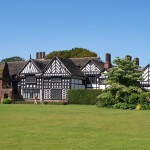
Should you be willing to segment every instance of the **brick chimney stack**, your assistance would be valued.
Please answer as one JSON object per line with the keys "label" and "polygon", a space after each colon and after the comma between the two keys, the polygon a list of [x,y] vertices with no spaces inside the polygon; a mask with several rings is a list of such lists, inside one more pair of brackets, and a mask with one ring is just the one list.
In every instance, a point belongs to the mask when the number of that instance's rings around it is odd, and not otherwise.
{"label": "brick chimney stack", "polygon": [[139,58],[136,57],[135,59],[134,57],[135,65],[139,66]]}
{"label": "brick chimney stack", "polygon": [[44,60],[45,58],[45,52],[36,52],[36,59],[40,59]]}
{"label": "brick chimney stack", "polygon": [[132,59],[133,58],[129,55],[126,55],[125,57],[126,59],[131,61]]}
{"label": "brick chimney stack", "polygon": [[105,55],[105,59],[104,68],[107,69],[111,68],[111,54],[110,53],[106,53]]}

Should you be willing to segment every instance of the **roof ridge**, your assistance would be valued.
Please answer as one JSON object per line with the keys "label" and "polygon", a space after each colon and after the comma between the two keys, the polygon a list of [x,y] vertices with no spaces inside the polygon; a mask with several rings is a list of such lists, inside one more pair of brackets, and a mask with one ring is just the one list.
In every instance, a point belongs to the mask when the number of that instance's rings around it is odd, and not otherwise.
{"label": "roof ridge", "polygon": [[100,58],[98,57],[82,57],[80,58],[68,58],[71,59],[82,59],[89,58],[87,59],[94,58]]}

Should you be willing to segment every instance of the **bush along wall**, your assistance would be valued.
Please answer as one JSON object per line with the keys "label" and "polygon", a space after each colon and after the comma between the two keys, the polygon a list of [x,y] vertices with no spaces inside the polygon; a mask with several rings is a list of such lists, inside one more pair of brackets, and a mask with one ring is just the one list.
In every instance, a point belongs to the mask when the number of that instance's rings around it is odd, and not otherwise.
{"label": "bush along wall", "polygon": [[68,91],[68,103],[71,104],[80,104],[95,105],[97,102],[97,96],[101,94],[102,92],[102,90],[100,89],[72,89]]}
{"label": "bush along wall", "polygon": [[2,101],[3,104],[11,104],[13,102],[8,98],[4,98]]}

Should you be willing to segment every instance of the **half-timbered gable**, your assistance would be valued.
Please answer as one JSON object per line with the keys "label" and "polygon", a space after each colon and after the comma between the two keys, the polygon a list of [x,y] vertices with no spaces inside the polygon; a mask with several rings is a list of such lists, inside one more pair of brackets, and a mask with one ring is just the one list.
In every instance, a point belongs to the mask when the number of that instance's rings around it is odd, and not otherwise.
{"label": "half-timbered gable", "polygon": [[51,61],[46,67],[44,70],[46,70],[44,72],[44,76],[60,76],[65,75],[66,76],[70,75],[70,72],[69,71],[65,66],[58,58],[59,57],[54,57]]}
{"label": "half-timbered gable", "polygon": [[103,69],[103,63],[101,61],[97,60],[89,60],[81,69],[81,70],[87,77],[87,88],[94,88],[99,89],[100,87],[100,76]]}
{"label": "half-timbered gable", "polygon": [[150,64],[148,64],[143,70],[142,78],[143,76],[143,78],[141,82],[140,82],[142,87],[146,89],[150,89]]}
{"label": "half-timbered gable", "polygon": [[38,65],[37,67],[32,59],[30,59],[24,68],[21,70],[20,75],[29,74],[36,74],[41,72],[41,71],[38,67]]}
{"label": "half-timbered gable", "polygon": [[42,72],[38,65],[37,66],[37,61],[32,59],[30,59],[22,69],[19,74],[20,76],[20,80],[21,96],[22,94],[23,98],[28,99],[32,99],[36,96],[37,96],[39,100],[40,99],[42,98]]}
{"label": "half-timbered gable", "polygon": [[[78,80],[78,89],[79,88],[81,87],[83,78],[82,76],[84,76],[81,72],[80,69],[78,69],[72,61],[68,59],[58,58],[59,57],[54,57],[51,61],[45,68],[43,72],[44,72],[43,76],[44,76],[43,80],[44,86],[44,99],[51,99],[55,100],[62,99],[66,99],[67,91],[69,89],[77,86],[73,86],[77,84],[73,82],[72,83],[72,78]],[[79,82],[79,80],[80,80],[82,81]],[[85,76],[84,78],[85,81]],[[85,88],[85,85],[84,86]]]}
{"label": "half-timbered gable", "polygon": [[94,62],[95,61],[90,60],[84,65],[85,66],[81,68],[81,71],[85,74],[100,74],[101,70]]}

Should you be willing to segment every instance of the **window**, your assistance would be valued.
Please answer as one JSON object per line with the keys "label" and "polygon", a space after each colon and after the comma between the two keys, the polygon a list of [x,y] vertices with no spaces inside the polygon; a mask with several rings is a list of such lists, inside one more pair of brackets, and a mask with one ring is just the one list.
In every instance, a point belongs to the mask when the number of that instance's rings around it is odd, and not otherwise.
{"label": "window", "polygon": [[36,83],[36,77],[34,76],[26,76],[26,81],[24,82],[29,83]]}
{"label": "window", "polygon": [[62,99],[62,90],[60,89],[52,89],[51,92],[51,99],[57,100]]}
{"label": "window", "polygon": [[51,82],[61,82],[61,78],[53,78],[52,77]]}
{"label": "window", "polygon": [[88,77],[88,79],[87,83],[90,84],[95,84],[96,82],[96,77]]}
{"label": "window", "polygon": [[33,99],[35,95],[39,98],[40,98],[40,90],[36,89],[32,90],[34,89],[28,90],[30,89],[26,90],[28,89],[24,89],[23,92],[23,98],[29,99]]}

